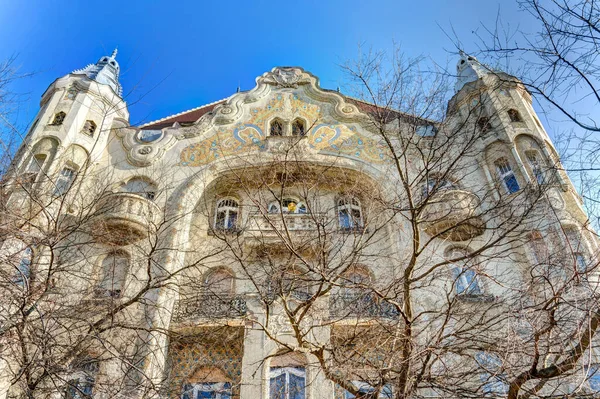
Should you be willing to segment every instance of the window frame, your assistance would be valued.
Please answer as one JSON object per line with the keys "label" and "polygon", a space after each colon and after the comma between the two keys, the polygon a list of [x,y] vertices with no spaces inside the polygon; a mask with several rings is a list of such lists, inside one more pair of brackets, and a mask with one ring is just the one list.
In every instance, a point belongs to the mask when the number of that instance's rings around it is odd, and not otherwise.
{"label": "window frame", "polygon": [[540,162],[541,156],[537,150],[525,150],[525,156],[530,167],[534,178],[538,185],[541,185],[545,183],[545,176],[544,172],[542,168],[542,162]]}
{"label": "window frame", "polygon": [[[307,214],[308,210],[304,201],[300,200],[295,197],[291,196],[287,196],[279,200],[275,200],[270,202],[267,207],[267,213],[270,214]],[[294,202],[294,209],[292,210],[288,207]],[[283,206],[287,202],[287,206]],[[287,209],[287,211],[284,210]]]}
{"label": "window frame", "polygon": [[519,182],[515,173],[509,161],[506,157],[502,157],[494,160],[494,165],[496,169],[496,172],[507,194],[513,194],[519,192],[521,189]]}
{"label": "window frame", "polygon": [[[290,396],[290,390],[291,380],[290,376],[293,375],[302,379],[303,384],[302,386],[303,390],[301,399],[306,399],[307,395],[306,389],[307,375],[307,371],[305,366],[277,366],[269,368],[269,391],[268,399],[295,399],[299,396]],[[282,376],[280,375],[285,375],[284,387],[283,385],[284,392],[274,392],[277,394],[283,393],[283,398],[279,395],[275,396],[273,394],[273,384],[276,383],[275,378]],[[280,373],[279,370],[283,370]]]}
{"label": "window frame", "polygon": [[[76,165],[70,164],[65,164],[60,170],[59,175],[56,180],[55,184],[55,188],[53,194],[54,197],[60,197],[66,195],[72,186],[77,176],[79,169]],[[71,172],[67,177],[64,172],[68,170]]]}
{"label": "window frame", "polygon": [[[217,200],[215,208],[215,214],[213,224],[214,229],[220,231],[237,231],[240,221],[240,201],[233,197],[225,197]],[[223,224],[219,226],[219,213],[224,212],[225,216],[223,219]],[[227,201],[235,202],[235,205],[226,205]],[[234,218],[233,223],[229,224],[232,217],[232,214],[236,214]]]}
{"label": "window frame", "polygon": [[93,138],[96,131],[97,127],[96,123],[92,120],[86,120],[82,128],[81,132],[87,136]]}
{"label": "window frame", "polygon": [[[362,231],[365,227],[365,220],[361,202],[357,197],[351,196],[341,196],[336,201],[336,212],[339,226],[341,231]],[[354,218],[353,211],[358,211],[358,218]],[[344,211],[346,215],[345,219],[341,216]],[[343,220],[347,220],[347,222],[343,222]]]}
{"label": "window frame", "polygon": [[232,386],[231,382],[225,381],[220,382],[208,382],[188,383],[184,384],[181,396],[181,399],[203,399],[198,395],[203,392],[213,394],[209,398],[218,399],[231,399],[233,394],[232,391]]}
{"label": "window frame", "polygon": [[49,124],[53,126],[58,126],[63,125],[64,121],[66,118],[66,114],[64,111],[60,111],[55,114],[54,115],[52,122]]}
{"label": "window frame", "polygon": [[523,120],[518,110],[513,108],[507,110],[507,114],[509,117],[511,123],[518,123],[523,122]]}
{"label": "window frame", "polygon": [[[306,128],[306,124],[304,120],[300,118],[297,118],[292,121],[291,126],[291,135],[294,137],[302,137],[306,136],[307,133]],[[299,134],[296,130],[296,126],[299,124],[301,132]]]}
{"label": "window frame", "polygon": [[[280,119],[278,118],[273,118],[269,123],[269,137],[280,137],[285,136],[285,126],[284,122]],[[274,130],[275,125],[279,126],[278,132],[274,134]]]}

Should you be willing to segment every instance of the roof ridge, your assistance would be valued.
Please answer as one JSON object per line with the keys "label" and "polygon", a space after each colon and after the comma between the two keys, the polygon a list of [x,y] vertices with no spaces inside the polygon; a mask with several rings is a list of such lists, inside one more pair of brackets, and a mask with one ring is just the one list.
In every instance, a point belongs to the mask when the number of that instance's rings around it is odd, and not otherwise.
{"label": "roof ridge", "polygon": [[228,99],[232,97],[233,96],[229,96],[219,100],[209,103],[190,109],[158,119],[153,121],[150,121],[139,126],[139,128],[142,128],[151,125],[166,121],[166,120],[186,114],[191,112],[196,111],[209,106],[217,104]]}

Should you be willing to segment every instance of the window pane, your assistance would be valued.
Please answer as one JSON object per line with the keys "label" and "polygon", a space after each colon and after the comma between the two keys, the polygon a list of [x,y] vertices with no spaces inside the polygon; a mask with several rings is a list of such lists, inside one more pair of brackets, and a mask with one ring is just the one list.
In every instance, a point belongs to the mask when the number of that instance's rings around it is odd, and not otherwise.
{"label": "window pane", "polygon": [[227,228],[229,229],[233,229],[236,227],[237,221],[237,212],[233,211],[229,211],[229,215],[227,222]]}
{"label": "window pane", "polygon": [[285,389],[286,375],[285,373],[270,379],[270,399],[287,399],[285,393]]}
{"label": "window pane", "polygon": [[225,211],[221,211],[217,213],[217,216],[215,224],[215,228],[225,228],[225,222],[227,214],[227,212]]}
{"label": "window pane", "polygon": [[344,228],[348,228],[352,227],[352,226],[349,213],[347,209],[340,209],[339,212],[339,219],[340,227],[344,229]]}
{"label": "window pane", "polygon": [[290,385],[289,388],[289,399],[305,399],[305,378],[302,376],[298,376],[291,374],[289,376]]}
{"label": "window pane", "polygon": [[518,192],[520,188],[517,180],[513,173],[510,174],[504,177],[504,181],[507,189],[509,193],[513,193]]}

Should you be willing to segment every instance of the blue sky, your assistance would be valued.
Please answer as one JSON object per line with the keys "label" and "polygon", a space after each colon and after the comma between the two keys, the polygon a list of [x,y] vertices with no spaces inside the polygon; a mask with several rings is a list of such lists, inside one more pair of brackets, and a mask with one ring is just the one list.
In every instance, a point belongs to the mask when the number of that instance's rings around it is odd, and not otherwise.
{"label": "blue sky", "polygon": [[240,85],[243,90],[251,89],[257,76],[277,65],[299,65],[320,77],[322,86],[333,89],[344,83],[339,64],[357,57],[359,44],[379,50],[390,50],[396,42],[408,56],[424,55],[441,65],[455,65],[456,49],[446,34],[454,29],[466,50],[477,50],[476,31],[484,24],[493,24],[499,11],[516,26],[527,17],[517,10],[516,1],[473,0],[391,1],[267,1],[77,1],[4,1],[0,6],[0,61],[16,54],[21,73],[36,72],[32,77],[18,81],[14,88],[21,96],[18,119],[20,123],[30,122],[37,113],[40,95],[54,79],[95,61],[118,46],[121,69],[121,82],[130,104],[131,122],[137,124],[156,119],[229,96]]}

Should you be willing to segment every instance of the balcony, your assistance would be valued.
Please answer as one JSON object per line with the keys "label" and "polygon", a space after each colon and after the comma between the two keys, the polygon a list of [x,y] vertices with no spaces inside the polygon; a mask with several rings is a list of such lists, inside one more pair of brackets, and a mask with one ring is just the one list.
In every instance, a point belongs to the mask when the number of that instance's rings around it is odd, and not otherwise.
{"label": "balcony", "polygon": [[96,228],[93,233],[99,241],[119,245],[125,245],[130,244],[150,235],[156,233],[157,227],[160,220],[161,212],[160,208],[154,203],[148,199],[140,195],[131,193],[112,193],[100,199],[96,209],[96,214],[98,221],[95,226]]}
{"label": "balcony", "polygon": [[283,214],[277,213],[275,214],[253,214],[249,216],[247,227],[245,229],[245,233],[247,237],[258,240],[263,243],[281,241],[281,237],[285,238],[288,231],[292,239],[312,238],[316,238],[321,230],[322,232],[325,219],[325,215],[319,214]]}
{"label": "balcony", "polygon": [[479,205],[479,198],[474,194],[468,191],[453,189],[436,192],[424,206],[421,215],[421,222],[424,224],[426,232],[431,235],[437,235],[441,238],[453,241],[462,241],[476,237],[482,234],[484,230],[485,224],[481,218],[476,215]]}
{"label": "balcony", "polygon": [[173,322],[187,324],[227,319],[233,319],[240,318],[246,315],[247,311],[246,302],[243,295],[206,293],[198,293],[182,297],[179,301],[173,312]]}
{"label": "balcony", "polygon": [[397,319],[400,313],[394,305],[370,293],[360,293],[352,294],[348,293],[344,294],[331,295],[330,300],[329,314],[331,319],[355,319],[376,318]]}

